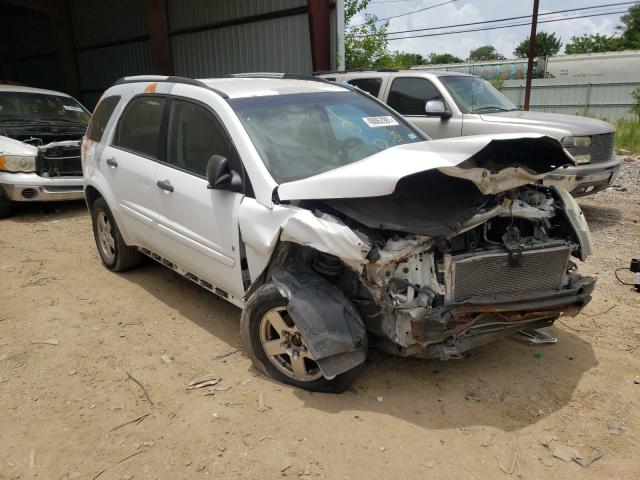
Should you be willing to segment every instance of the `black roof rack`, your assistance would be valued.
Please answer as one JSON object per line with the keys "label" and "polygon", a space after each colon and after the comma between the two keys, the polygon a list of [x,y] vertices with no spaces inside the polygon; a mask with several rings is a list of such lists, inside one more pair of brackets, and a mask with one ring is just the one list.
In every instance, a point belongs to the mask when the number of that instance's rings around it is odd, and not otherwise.
{"label": "black roof rack", "polygon": [[171,76],[142,75],[138,76],[123,77],[116,81],[114,85],[128,84],[133,83],[147,82],[170,83],[174,83],[185,84],[202,87],[212,91],[225,99],[230,98],[227,94],[207,85],[202,81],[190,78],[177,76]]}
{"label": "black roof rack", "polygon": [[303,80],[321,82],[328,83],[326,80],[312,75],[290,73],[268,72],[247,72],[245,73],[240,73],[230,74],[229,77],[236,78],[269,78],[278,79],[299,80]]}
{"label": "black roof rack", "polygon": [[398,72],[401,70],[394,68],[389,68],[385,67],[377,68],[374,67],[370,68],[360,68],[344,70],[327,70],[317,71],[313,72],[313,75],[336,74],[352,73],[361,72]]}

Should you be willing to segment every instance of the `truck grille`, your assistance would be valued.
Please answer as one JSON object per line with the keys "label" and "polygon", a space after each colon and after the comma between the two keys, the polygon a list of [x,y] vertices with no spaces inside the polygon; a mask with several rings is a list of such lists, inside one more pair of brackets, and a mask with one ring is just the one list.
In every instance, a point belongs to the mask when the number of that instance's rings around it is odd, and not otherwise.
{"label": "truck grille", "polygon": [[591,145],[588,147],[570,147],[566,149],[573,155],[580,155],[591,154],[591,163],[601,163],[610,160],[613,156],[614,151],[615,133],[606,133],[608,134],[591,135]]}
{"label": "truck grille", "polygon": [[450,288],[450,296],[456,303],[477,296],[488,296],[517,293],[523,294],[551,290],[556,290],[562,287],[563,277],[566,271],[570,252],[570,248],[563,246],[549,248],[523,251],[521,266],[511,266],[508,252],[496,252],[456,256],[452,257],[452,284]]}
{"label": "truck grille", "polygon": [[73,145],[60,145],[48,147],[40,147],[36,160],[37,170],[38,174],[51,177],[66,176],[81,176],[82,174],[80,143],[73,142]]}

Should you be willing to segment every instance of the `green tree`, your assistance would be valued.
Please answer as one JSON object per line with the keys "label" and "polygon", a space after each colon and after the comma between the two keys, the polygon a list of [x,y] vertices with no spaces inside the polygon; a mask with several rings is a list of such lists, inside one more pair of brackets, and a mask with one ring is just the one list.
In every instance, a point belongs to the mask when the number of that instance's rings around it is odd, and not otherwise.
{"label": "green tree", "polygon": [[640,49],[640,4],[635,4],[628,9],[628,13],[621,17],[622,24],[617,27],[618,30],[622,32],[621,37],[623,48],[628,49]]}
{"label": "green tree", "polygon": [[470,51],[468,59],[470,61],[484,61],[501,60],[505,60],[505,57],[497,51],[495,47],[491,45],[485,45]]}
{"label": "green tree", "polygon": [[365,10],[368,4],[369,0],[345,0],[345,25],[347,26],[345,30],[345,65],[347,69],[364,68],[369,68],[377,65],[387,57],[387,33],[389,22],[385,22],[379,25],[377,23],[377,17],[366,13],[364,23],[354,26],[349,25],[354,16],[358,13]]}
{"label": "green tree", "polygon": [[429,56],[429,64],[442,64],[459,63],[463,62],[463,60],[449,53],[437,54],[432,52]]}
{"label": "green tree", "polygon": [[[562,45],[561,39],[556,37],[554,33],[538,32],[536,35],[536,51],[534,52],[534,56],[544,57],[547,56],[554,56],[559,52]],[[524,58],[528,57],[529,45],[529,36],[520,42],[514,51],[514,55],[520,58]]]}
{"label": "green tree", "polygon": [[621,39],[613,36],[608,36],[597,34],[586,34],[579,36],[573,36],[570,41],[565,45],[565,54],[583,54],[621,50],[623,46]]}

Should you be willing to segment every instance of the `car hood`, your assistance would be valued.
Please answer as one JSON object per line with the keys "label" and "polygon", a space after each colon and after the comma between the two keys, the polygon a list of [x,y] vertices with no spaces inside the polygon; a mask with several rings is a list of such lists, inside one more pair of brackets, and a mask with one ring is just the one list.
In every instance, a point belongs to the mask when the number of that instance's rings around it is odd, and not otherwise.
{"label": "car hood", "polygon": [[0,136],[0,155],[37,155],[37,147],[22,142],[9,137],[4,136]]}
{"label": "car hood", "polygon": [[357,162],[304,179],[281,184],[277,188],[277,197],[280,201],[361,198],[391,195],[401,180],[428,172],[435,172],[456,178],[471,181],[482,194],[498,193],[522,185],[535,182],[560,166],[576,164],[557,139],[538,134],[502,134],[463,137],[412,143],[387,149]]}
{"label": "car hood", "polygon": [[509,112],[487,113],[480,115],[483,121],[490,123],[506,123],[527,126],[534,126],[537,128],[547,128],[554,131],[567,132],[567,134],[577,136],[610,133],[615,132],[615,128],[609,123],[596,119],[578,116],[543,112],[521,111],[507,111]]}

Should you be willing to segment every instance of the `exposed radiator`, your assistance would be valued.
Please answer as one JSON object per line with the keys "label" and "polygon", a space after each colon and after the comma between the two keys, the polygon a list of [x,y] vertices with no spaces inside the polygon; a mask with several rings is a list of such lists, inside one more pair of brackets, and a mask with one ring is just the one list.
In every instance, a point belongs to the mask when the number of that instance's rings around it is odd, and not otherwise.
{"label": "exposed radiator", "polygon": [[470,256],[466,255],[455,256],[451,258],[451,278],[449,288],[449,298],[456,302],[460,302],[475,296],[491,296],[499,294],[520,293],[527,293],[558,289],[561,288],[569,259],[570,248],[565,246],[523,251],[521,266],[511,266],[508,253],[503,251],[478,253]]}

